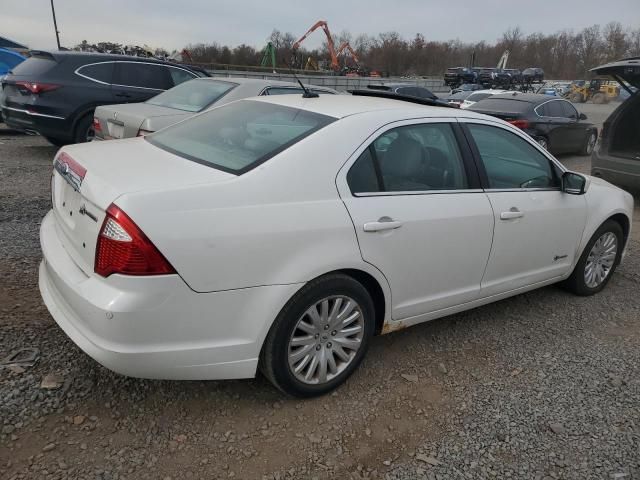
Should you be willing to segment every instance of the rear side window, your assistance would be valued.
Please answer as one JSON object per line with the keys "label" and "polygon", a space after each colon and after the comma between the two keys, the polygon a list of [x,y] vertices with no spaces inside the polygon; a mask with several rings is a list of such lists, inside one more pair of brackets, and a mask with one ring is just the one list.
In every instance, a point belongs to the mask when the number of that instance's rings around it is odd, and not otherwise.
{"label": "rear side window", "polygon": [[27,75],[31,76],[44,74],[57,66],[57,62],[52,57],[44,56],[33,56],[16,66],[13,70],[14,75],[26,76]]}
{"label": "rear side window", "polygon": [[561,101],[550,101],[545,106],[545,116],[552,117],[564,117],[564,112],[561,105]]}
{"label": "rear side window", "polygon": [[168,67],[172,81],[172,85],[178,85],[184,82],[195,78],[196,76],[187,71],[179,68]]}
{"label": "rear side window", "polygon": [[78,74],[88,79],[111,85],[113,78],[114,62],[106,62],[102,63],[91,64],[80,67],[77,71]]}
{"label": "rear side window", "polygon": [[154,145],[190,160],[234,174],[241,174],[264,162],[335,120],[334,118],[303,110],[263,102],[246,100],[232,103],[209,111],[144,138]]}
{"label": "rear side window", "polygon": [[122,86],[160,90],[166,90],[172,87],[173,83],[167,67],[163,66],[140,62],[117,62],[116,65],[114,84]]}
{"label": "rear side window", "polygon": [[504,129],[491,126],[475,124],[467,124],[478,149],[488,177],[490,189],[549,188],[558,188],[560,183],[558,176],[550,161],[535,148],[520,137]]}

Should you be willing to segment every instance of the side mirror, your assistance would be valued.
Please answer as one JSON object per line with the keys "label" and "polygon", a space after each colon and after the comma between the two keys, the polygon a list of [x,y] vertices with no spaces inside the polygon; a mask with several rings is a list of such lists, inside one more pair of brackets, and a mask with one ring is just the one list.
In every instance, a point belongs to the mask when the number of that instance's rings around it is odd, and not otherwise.
{"label": "side mirror", "polygon": [[583,113],[580,113],[579,116],[579,120],[587,120],[588,116]]}
{"label": "side mirror", "polygon": [[562,191],[565,193],[575,195],[581,195],[585,193],[587,184],[587,178],[584,176],[574,172],[568,171],[563,173],[562,178]]}

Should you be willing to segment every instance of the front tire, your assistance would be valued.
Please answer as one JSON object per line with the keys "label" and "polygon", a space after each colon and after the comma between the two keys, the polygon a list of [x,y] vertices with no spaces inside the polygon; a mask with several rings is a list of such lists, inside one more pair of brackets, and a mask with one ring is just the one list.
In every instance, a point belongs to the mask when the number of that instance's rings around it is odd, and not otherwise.
{"label": "front tire", "polygon": [[573,293],[582,296],[588,296],[599,292],[606,286],[620,261],[624,243],[623,230],[619,223],[608,219],[593,235],[586,246],[570,277],[563,282],[563,286]]}
{"label": "front tire", "polygon": [[296,397],[313,397],[327,393],[344,383],[360,364],[367,350],[375,328],[375,314],[373,302],[367,290],[353,278],[342,274],[330,274],[313,280],[303,287],[283,308],[271,328],[262,349],[259,367],[263,374],[281,391]]}

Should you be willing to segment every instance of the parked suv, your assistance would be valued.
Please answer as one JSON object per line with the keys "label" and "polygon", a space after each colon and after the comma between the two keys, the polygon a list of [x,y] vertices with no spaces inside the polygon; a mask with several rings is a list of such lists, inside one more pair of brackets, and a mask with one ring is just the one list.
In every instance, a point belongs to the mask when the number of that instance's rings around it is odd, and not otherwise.
{"label": "parked suv", "polygon": [[93,117],[95,108],[100,105],[119,103],[142,102],[176,85],[199,76],[206,76],[205,72],[184,66],[147,58],[107,54],[59,51],[52,52],[33,51],[32,56],[17,66],[2,81],[2,93],[0,97],[0,107],[6,124],[13,128],[40,133],[54,145],[85,142],[94,138]]}
{"label": "parked suv", "polygon": [[598,147],[594,151],[592,157],[592,175],[597,176],[616,184],[640,192],[640,95],[638,91],[640,87],[640,57],[634,57],[596,67],[591,71],[598,75],[610,75],[618,81],[629,96],[604,122]]}

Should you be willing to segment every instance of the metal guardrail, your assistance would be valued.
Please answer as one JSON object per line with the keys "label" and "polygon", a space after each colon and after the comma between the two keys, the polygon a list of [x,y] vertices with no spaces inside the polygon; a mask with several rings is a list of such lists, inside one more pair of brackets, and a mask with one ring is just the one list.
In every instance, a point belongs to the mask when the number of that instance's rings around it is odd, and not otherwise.
{"label": "metal guardrail", "polygon": [[[435,93],[448,92],[449,88],[445,86],[442,79],[430,77],[431,78],[373,77],[352,77],[332,75],[304,75],[296,75],[304,84],[324,86],[340,91],[363,88],[370,84],[397,83],[404,83],[423,87],[427,88]],[[232,77],[266,79],[272,79],[284,81],[297,82],[293,75],[284,73],[260,72],[233,70],[213,70],[207,69],[208,73],[215,77]]]}

